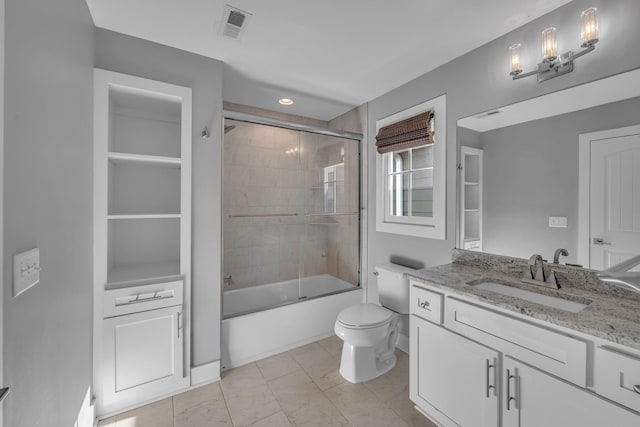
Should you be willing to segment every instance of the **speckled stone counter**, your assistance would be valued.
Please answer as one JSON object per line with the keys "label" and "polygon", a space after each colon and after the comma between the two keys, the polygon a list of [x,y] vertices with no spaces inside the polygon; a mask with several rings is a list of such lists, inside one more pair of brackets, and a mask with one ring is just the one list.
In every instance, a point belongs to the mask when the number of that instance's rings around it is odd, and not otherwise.
{"label": "speckled stone counter", "polygon": [[[528,268],[527,260],[455,249],[453,253],[453,263],[415,271],[410,276],[417,280],[427,282],[450,293],[486,303],[567,328],[640,350],[640,294],[598,281],[595,271],[561,265],[548,265],[544,272],[553,271],[561,288],[556,290],[530,285],[520,282]],[[573,313],[482,289],[468,285],[480,279],[495,281],[519,288],[547,295],[558,297],[589,305],[580,312]]]}

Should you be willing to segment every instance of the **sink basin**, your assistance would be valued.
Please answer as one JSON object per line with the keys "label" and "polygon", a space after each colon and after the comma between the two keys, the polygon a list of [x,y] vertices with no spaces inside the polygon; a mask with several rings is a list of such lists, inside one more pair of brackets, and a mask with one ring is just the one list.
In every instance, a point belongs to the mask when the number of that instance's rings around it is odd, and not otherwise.
{"label": "sink basin", "polygon": [[587,307],[587,305],[581,303],[560,298],[521,289],[490,281],[483,281],[474,285],[475,287],[504,295],[514,297],[535,303],[573,313],[577,313]]}

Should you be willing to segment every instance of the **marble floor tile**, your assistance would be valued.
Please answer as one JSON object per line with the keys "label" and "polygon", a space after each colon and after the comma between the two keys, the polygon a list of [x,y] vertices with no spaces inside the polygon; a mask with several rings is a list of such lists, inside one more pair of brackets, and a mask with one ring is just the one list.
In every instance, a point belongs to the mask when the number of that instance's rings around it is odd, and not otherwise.
{"label": "marble floor tile", "polygon": [[330,354],[335,358],[339,360],[341,359],[343,344],[342,340],[336,336],[334,336],[318,341],[318,344],[321,346]]}
{"label": "marble floor tile", "polygon": [[251,423],[251,427],[291,427],[292,425],[287,417],[284,412],[281,411],[266,418],[260,420],[252,424]]}
{"label": "marble floor tile", "polygon": [[435,427],[437,426],[416,410],[414,403],[410,401],[408,390],[407,390],[397,394],[387,401],[388,406],[392,409],[411,427]]}
{"label": "marble floor tile", "polygon": [[224,397],[219,383],[213,383],[173,396],[173,406],[174,414],[179,414],[189,409],[206,402],[217,401],[223,401]]}
{"label": "marble floor tile", "polygon": [[264,379],[268,381],[285,375],[295,371],[301,369],[300,365],[298,364],[288,352],[285,352],[256,362],[256,363],[260,370]]}
{"label": "marble floor tile", "polygon": [[305,371],[299,370],[292,373],[276,379],[269,381],[268,384],[271,390],[276,397],[282,408],[287,414],[291,413],[305,406],[308,406],[317,396],[321,396],[322,392],[319,387],[315,384]]}
{"label": "marble floor tile", "polygon": [[288,414],[289,418],[294,426],[323,427],[341,427],[350,425],[345,417],[325,395],[321,393],[313,396],[307,404],[300,407],[294,411]]}
{"label": "marble floor tile", "polygon": [[116,427],[173,427],[173,409],[172,398],[166,398],[166,399],[131,410],[116,416]]}
{"label": "marble floor tile", "polygon": [[197,427],[220,426],[233,426],[231,419],[225,400],[209,400],[184,410],[174,416],[174,427]]}
{"label": "marble floor tile", "polygon": [[101,421],[98,427],[186,427],[223,426],[284,427],[293,426],[344,427],[388,427],[393,426],[436,427],[416,410],[408,397],[408,381],[409,359],[405,353],[398,351],[396,367],[385,375],[361,384],[351,384],[340,376],[339,370],[342,342],[336,336],[325,339],[225,372],[220,382],[209,384]]}

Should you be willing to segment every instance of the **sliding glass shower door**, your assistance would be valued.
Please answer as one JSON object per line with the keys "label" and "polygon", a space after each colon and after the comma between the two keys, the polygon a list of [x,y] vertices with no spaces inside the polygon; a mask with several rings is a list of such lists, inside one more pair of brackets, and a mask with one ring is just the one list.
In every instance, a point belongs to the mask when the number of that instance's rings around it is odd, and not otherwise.
{"label": "sliding glass shower door", "polygon": [[359,141],[248,122],[226,119],[224,145],[223,221],[224,255],[223,313],[226,318],[337,292],[353,289],[359,285]]}

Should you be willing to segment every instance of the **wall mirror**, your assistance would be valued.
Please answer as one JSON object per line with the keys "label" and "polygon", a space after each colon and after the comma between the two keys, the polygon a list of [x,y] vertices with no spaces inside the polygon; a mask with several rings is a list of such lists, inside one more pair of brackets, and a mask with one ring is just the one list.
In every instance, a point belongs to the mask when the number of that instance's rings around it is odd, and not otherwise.
{"label": "wall mirror", "polygon": [[578,264],[595,269],[603,269],[640,252],[640,69],[624,73],[459,119],[457,123],[458,162],[457,209],[458,226],[457,247],[503,255],[526,258],[535,253],[552,263],[555,250],[563,247],[570,254],[561,258],[560,263]]}

